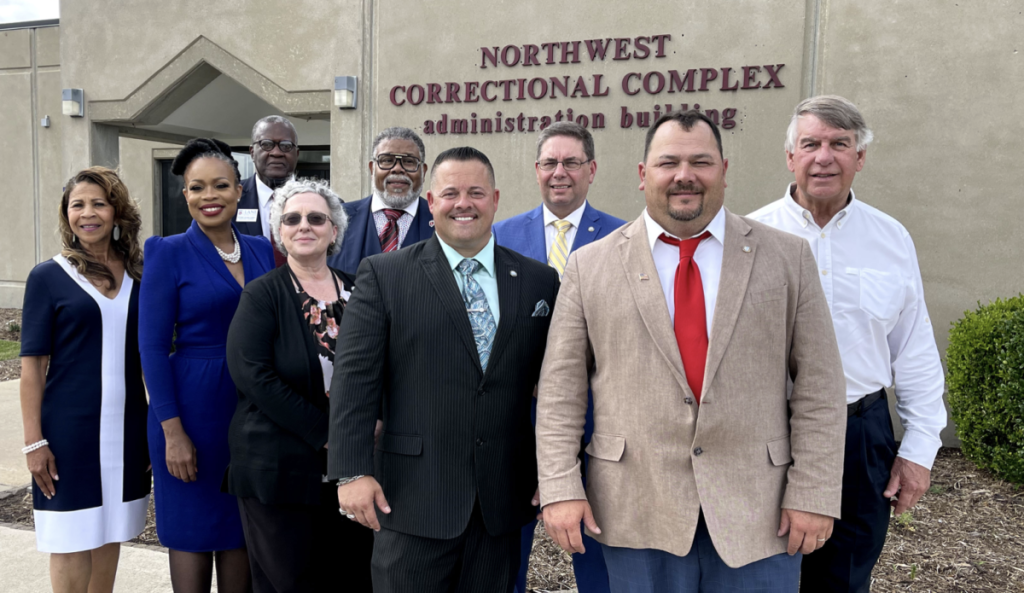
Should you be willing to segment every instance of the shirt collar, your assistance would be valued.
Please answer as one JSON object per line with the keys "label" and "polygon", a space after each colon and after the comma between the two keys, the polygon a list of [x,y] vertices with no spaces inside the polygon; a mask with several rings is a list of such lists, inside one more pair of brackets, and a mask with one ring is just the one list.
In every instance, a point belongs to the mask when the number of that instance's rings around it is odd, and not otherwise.
{"label": "shirt collar", "polygon": [[255,175],[258,200],[261,207],[266,207],[268,203],[273,197],[274,191],[261,180],[258,175]]}
{"label": "shirt collar", "polygon": [[[817,227],[811,212],[800,205],[793,197],[796,187],[796,183],[791,183],[787,188],[783,200],[785,210],[802,228],[806,228],[809,224],[813,224]],[[856,206],[857,202],[853,189],[851,187],[849,200],[846,206],[830,220],[826,227],[833,225],[837,228],[840,229],[849,222],[849,218]]]}
{"label": "shirt collar", "polygon": [[[572,224],[574,228],[579,228],[587,203],[586,199],[576,210],[575,210],[563,219]],[[560,219],[549,210],[546,204],[542,204],[543,218],[544,226],[547,226]]]}
{"label": "shirt collar", "polygon": [[[371,212],[374,213],[389,208],[378,195],[374,192],[371,198]],[[418,195],[408,206],[402,209],[405,212],[414,218],[417,215],[420,199]]]}
{"label": "shirt collar", "polygon": [[[694,236],[694,238],[705,231],[710,232],[711,236],[724,245],[725,223],[725,209],[723,205],[709,224],[701,232]],[[652,250],[662,234],[665,234],[671,237],[678,238],[662,228],[650,215],[646,207],[644,213],[645,225],[647,230],[649,246]]]}
{"label": "shirt collar", "polygon": [[[474,256],[468,259],[474,259],[481,264],[481,270],[491,277],[495,277],[494,268],[494,249],[495,241],[493,233],[492,233],[485,247]],[[454,272],[463,259],[467,259],[466,257],[460,254],[453,248],[445,243],[438,234],[435,233],[451,269]]]}

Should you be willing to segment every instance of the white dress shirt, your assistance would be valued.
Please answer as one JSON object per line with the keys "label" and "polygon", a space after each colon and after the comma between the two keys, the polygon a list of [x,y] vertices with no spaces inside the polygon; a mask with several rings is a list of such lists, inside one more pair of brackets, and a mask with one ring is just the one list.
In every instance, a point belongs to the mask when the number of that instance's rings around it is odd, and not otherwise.
{"label": "white dress shirt", "polygon": [[897,414],[906,432],[898,456],[930,469],[941,445],[940,432],[946,425],[947,417],[943,402],[944,376],[925,300],[915,247],[907,230],[895,219],[855,198],[852,191],[849,203],[822,228],[818,227],[812,215],[791,197],[792,185],[783,197],[751,214],[750,218],[807,239],[819,267],[819,277],[830,309],[846,377],[848,403],[854,403],[866,395],[895,384]]}
{"label": "white dress shirt", "polygon": [[[399,232],[398,247],[401,248],[405,241],[407,234],[418,211],[419,201],[418,195],[408,206],[402,209],[404,212],[397,221]],[[375,193],[371,198],[371,207],[378,238],[387,222],[387,215],[382,211],[390,208]]]}
{"label": "white dress shirt", "polygon": [[[554,241],[557,236],[557,229],[553,223],[556,221],[561,220],[549,210],[546,204],[542,204],[543,219],[545,234],[545,255],[550,254]],[[575,236],[582,220],[582,217],[587,204],[586,199],[583,204],[563,219],[571,223],[571,227],[566,232],[566,244],[571,252]]]}
{"label": "white dress shirt", "polygon": [[256,185],[259,211],[262,229],[262,233],[274,246],[274,241],[271,233],[270,214],[274,190],[269,187],[256,175]]}
{"label": "white dress shirt", "polygon": [[[701,241],[692,258],[699,268],[705,302],[706,324],[710,342],[713,317],[720,283],[722,262],[724,252],[725,210],[723,206],[704,230],[710,232],[711,236]],[[663,234],[679,239],[666,231],[653,219],[645,208],[644,216],[649,242],[663,292],[665,296],[670,316],[674,324],[674,294],[675,276],[679,263],[679,248],[658,239]]]}

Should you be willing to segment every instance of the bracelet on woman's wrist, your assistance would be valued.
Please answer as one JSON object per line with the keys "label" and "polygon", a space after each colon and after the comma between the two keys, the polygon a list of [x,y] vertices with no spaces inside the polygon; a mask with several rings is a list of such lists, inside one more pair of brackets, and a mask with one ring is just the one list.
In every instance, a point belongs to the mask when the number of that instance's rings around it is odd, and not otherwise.
{"label": "bracelet on woman's wrist", "polygon": [[27,454],[39,449],[49,444],[45,438],[41,440],[22,448],[21,450],[23,454]]}

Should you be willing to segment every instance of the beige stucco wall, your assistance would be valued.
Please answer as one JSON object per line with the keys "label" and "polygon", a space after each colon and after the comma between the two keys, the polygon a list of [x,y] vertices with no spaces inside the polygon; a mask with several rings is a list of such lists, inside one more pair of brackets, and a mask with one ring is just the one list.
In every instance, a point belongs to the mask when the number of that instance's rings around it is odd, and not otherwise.
{"label": "beige stucco wall", "polygon": [[[0,198],[4,213],[0,220],[0,307],[20,307],[22,303],[24,280],[39,259],[52,256],[55,252],[56,207],[59,202],[61,185],[59,173],[61,145],[59,68],[53,58],[59,44],[57,27],[0,31],[0,125],[0,162],[4,163],[6,172]],[[51,127],[43,128],[39,121],[45,114],[51,117]]]}
{"label": "beige stucco wall", "polygon": [[139,241],[143,242],[155,233],[153,228],[157,228],[161,209],[155,190],[157,179],[154,151],[179,150],[180,146],[172,144],[128,138],[120,138],[119,145],[121,155],[119,173],[130,194],[137,202],[141,211],[142,225]]}
{"label": "beige stucco wall", "polygon": [[927,12],[903,3],[868,0],[856,2],[826,2],[819,92],[842,94],[859,104],[876,136],[855,186],[858,197],[894,216],[906,226],[916,243],[928,305],[940,351],[945,352],[951,322],[978,304],[1024,292],[1024,168],[1019,163],[1024,147],[1024,45],[1020,42],[1024,23],[1019,2],[1001,1],[978,4],[946,0],[930,3]]}
{"label": "beige stucco wall", "polygon": [[[703,108],[737,108],[736,127],[722,132],[725,151],[729,162],[727,205],[738,212],[746,212],[781,190],[785,172],[769,154],[779,152],[787,114],[800,99],[804,53],[804,3],[745,0],[724,4],[707,0],[656,0],[640,3],[567,2],[559,6],[559,12],[576,18],[549,18],[550,7],[544,2],[501,3],[482,11],[478,3],[467,0],[409,4],[394,0],[375,2],[374,103],[373,130],[399,124],[422,131],[426,119],[469,118],[474,111],[481,120],[501,111],[504,117],[553,115],[560,109],[573,108],[576,114],[605,113],[605,129],[594,129],[598,172],[589,197],[594,206],[631,221],[644,208],[637,167],[642,158],[645,129],[619,127],[622,105],[632,113],[651,110],[654,104],[700,103]],[[388,94],[397,85],[569,76],[572,84],[582,75],[591,82],[598,73],[609,96],[465,103],[393,107]],[[539,199],[533,164],[536,156],[535,133],[423,135],[431,159],[446,148],[468,144],[483,150],[493,162],[502,196],[498,216],[502,219],[538,205]],[[610,51],[604,60],[591,61],[585,43],[580,46],[580,64],[546,64],[546,52],[541,50],[542,65],[481,68],[483,47],[642,36],[669,34],[664,58],[613,60]],[[785,89],[720,91],[722,73],[705,91],[626,95],[620,83],[627,73],[732,67],[734,80],[743,65],[786,64],[780,73]],[[419,22],[421,30],[443,32],[428,39],[408,34],[408,22]],[[452,26],[453,15],[465,15],[466,22],[478,20],[487,26]]]}
{"label": "beige stucco wall", "polygon": [[[1024,291],[1024,238],[1021,190],[1024,173],[1016,158],[1024,149],[1024,82],[1020,36],[1024,18],[1015,0],[974,3],[940,0],[927,6],[871,0],[762,1],[656,0],[640,3],[568,1],[557,7],[561,18],[552,18],[550,3],[534,0],[486,5],[465,0],[411,3],[394,0],[290,3],[284,16],[279,3],[187,0],[161,4],[136,0],[108,2],[110,10],[98,10],[95,2],[64,0],[61,27],[0,32],[0,138],[0,158],[10,168],[0,198],[9,214],[0,219],[0,307],[20,301],[19,284],[38,258],[51,256],[57,246],[53,232],[62,180],[81,167],[110,158],[117,159],[134,195],[142,201],[148,226],[154,219],[152,155],[157,143],[115,137],[89,120],[60,116],[60,88],[85,88],[87,101],[129,105],[131,97],[174,91],[166,69],[201,39],[209,40],[197,54],[233,69],[241,84],[268,103],[308,91],[321,94],[306,103],[320,106],[336,75],[360,76],[359,109],[348,111],[329,108],[332,182],[344,199],[358,199],[370,190],[365,165],[372,136],[383,127],[403,125],[422,130],[426,120],[495,116],[549,115],[572,106],[577,114],[605,113],[605,129],[594,130],[599,171],[590,198],[595,206],[629,220],[644,206],[637,175],[645,130],[619,128],[621,106],[634,115],[657,104],[701,103],[704,108],[737,108],[737,127],[722,132],[729,168],[726,206],[742,214],[779,197],[790,179],[781,145],[791,109],[802,97],[819,93],[840,93],[858,104],[877,136],[855,185],[859,197],[901,220],[916,240],[933,324],[940,350],[946,349],[948,325],[976,303]],[[388,96],[394,85],[566,76],[602,77],[609,96],[393,107]],[[666,58],[590,61],[581,43],[579,64],[481,68],[481,47],[669,34]],[[442,149],[464,144],[476,145],[493,159],[502,196],[499,218],[533,208],[539,201],[533,170],[536,131],[494,134],[424,135],[430,160]],[[626,96],[619,83],[626,73],[730,67],[785,63],[780,75],[784,89],[721,91],[719,78],[704,92]],[[52,128],[38,128],[38,117],[51,115]]]}

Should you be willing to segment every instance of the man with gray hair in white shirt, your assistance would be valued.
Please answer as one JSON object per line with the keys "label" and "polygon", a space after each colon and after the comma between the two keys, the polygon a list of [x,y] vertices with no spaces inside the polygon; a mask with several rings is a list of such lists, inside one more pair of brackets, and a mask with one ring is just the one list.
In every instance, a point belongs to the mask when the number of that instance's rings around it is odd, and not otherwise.
{"label": "man with gray hair in white shirt", "polygon": [[[944,376],[924,298],[921,276],[914,244],[907,230],[895,219],[857,199],[851,188],[856,174],[864,166],[867,147],[873,136],[856,106],[839,96],[817,96],[804,100],[795,108],[785,142],[787,165],[796,178],[782,198],[749,215],[753,219],[809,240],[831,313],[846,377],[848,409],[841,520],[836,521],[832,536],[822,548],[802,559],[801,589],[807,591],[869,592],[871,572],[884,546],[892,506],[898,515],[914,506],[930,485],[930,470],[941,443],[939,435],[948,420],[943,402]],[[906,432],[897,452],[885,389],[895,385],[896,411]]]}

